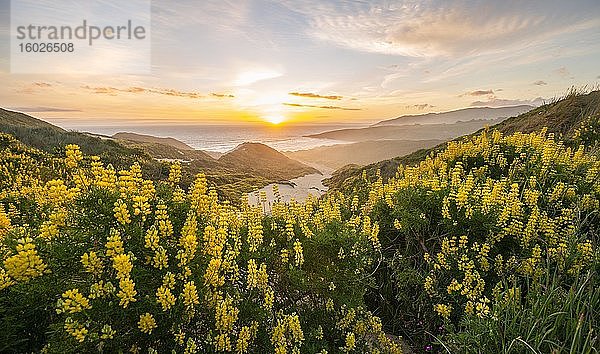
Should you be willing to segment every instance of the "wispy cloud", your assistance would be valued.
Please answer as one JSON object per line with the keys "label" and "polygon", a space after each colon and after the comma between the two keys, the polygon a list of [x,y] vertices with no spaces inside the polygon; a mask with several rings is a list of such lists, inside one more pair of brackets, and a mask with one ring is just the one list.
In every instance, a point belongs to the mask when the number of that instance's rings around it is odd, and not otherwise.
{"label": "wispy cloud", "polygon": [[283,103],[283,105],[295,107],[304,107],[315,108],[324,109],[339,110],[343,110],[354,111],[363,110],[360,108],[352,108],[336,106],[329,106],[309,105],[305,104],[289,103]]}
{"label": "wispy cloud", "polygon": [[215,93],[211,93],[210,96],[220,98],[234,98],[235,96],[231,94]]}
{"label": "wispy cloud", "polygon": [[313,93],[290,92],[289,95],[307,98],[327,99],[330,100],[340,100],[344,97],[336,95],[321,95]]}
{"label": "wispy cloud", "polygon": [[547,85],[548,83],[542,80],[537,80],[539,81],[535,81],[533,84],[533,85],[542,86]]}
{"label": "wispy cloud", "polygon": [[405,108],[409,109],[414,108],[418,110],[424,110],[429,108],[433,108],[435,107],[434,105],[426,104],[416,104],[412,105],[406,105]]}
{"label": "wispy cloud", "polygon": [[287,0],[286,3],[289,8],[306,16],[310,25],[309,33],[316,38],[361,51],[410,56],[431,56],[485,53],[509,46],[524,45],[534,40],[568,32],[591,28],[598,25],[597,11],[582,12],[581,8],[595,9],[595,1],[589,0],[585,4],[560,2],[531,1],[514,6],[514,2],[482,2],[478,3],[459,1],[400,1],[396,2],[380,1],[327,2],[316,0],[306,0],[300,5],[295,1]]}
{"label": "wispy cloud", "polygon": [[[102,86],[96,87],[85,85],[80,87],[96,94],[103,94],[115,96],[120,93],[139,94],[155,94],[176,97],[195,99],[203,98],[207,96],[197,92],[180,91],[175,89],[155,88],[133,87],[123,88],[119,88],[107,86]],[[234,96],[230,94],[214,93],[210,93],[209,96],[219,98],[233,98]]]}
{"label": "wispy cloud", "polygon": [[468,96],[480,96],[493,95],[494,93],[494,91],[490,89],[488,90],[478,90],[467,92],[464,94],[459,97]]}
{"label": "wispy cloud", "polygon": [[558,75],[564,79],[571,78],[573,78],[569,69],[564,66],[555,70],[554,72]]}
{"label": "wispy cloud", "polygon": [[50,83],[46,82],[39,81],[41,82],[34,82],[26,85],[16,90],[17,93],[24,94],[33,94],[37,93],[42,90],[51,88],[54,86]]}
{"label": "wispy cloud", "polygon": [[28,113],[35,113],[56,112],[81,112],[81,110],[75,109],[61,108],[41,106],[20,106],[18,107],[7,107],[7,109],[15,111],[23,112]]}
{"label": "wispy cloud", "polygon": [[539,106],[543,104],[549,100],[539,97],[531,100],[513,99],[505,99],[494,97],[486,101],[478,101],[472,102],[470,106],[475,107],[498,107],[511,106],[524,105]]}

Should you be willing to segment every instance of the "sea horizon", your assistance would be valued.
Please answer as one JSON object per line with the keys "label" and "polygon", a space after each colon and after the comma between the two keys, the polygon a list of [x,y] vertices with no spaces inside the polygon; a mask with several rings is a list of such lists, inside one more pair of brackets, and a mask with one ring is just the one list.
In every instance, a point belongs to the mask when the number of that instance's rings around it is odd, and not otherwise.
{"label": "sea horizon", "polygon": [[212,152],[223,153],[230,151],[241,144],[247,142],[261,143],[282,152],[291,151],[305,150],[323,146],[328,146],[348,143],[347,141],[318,138],[311,138],[306,136],[341,129],[368,127],[369,124],[350,123],[346,124],[303,124],[269,125],[247,124],[179,124],[131,125],[91,125],[63,124],[57,123],[63,129],[100,135],[111,136],[120,132],[141,134],[165,138],[170,137],[178,140],[195,149]]}

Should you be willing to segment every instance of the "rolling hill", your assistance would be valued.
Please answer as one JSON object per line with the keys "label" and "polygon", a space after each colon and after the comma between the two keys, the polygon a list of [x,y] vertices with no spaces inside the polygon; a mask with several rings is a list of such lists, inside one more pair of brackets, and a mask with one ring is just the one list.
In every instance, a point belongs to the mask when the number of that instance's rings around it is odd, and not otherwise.
{"label": "rolling hill", "polygon": [[219,162],[230,166],[237,166],[240,170],[272,179],[279,180],[288,180],[290,175],[298,177],[309,174],[321,173],[314,168],[294,160],[288,157],[274,149],[259,143],[243,143],[231,151],[225,154],[218,159]]}
{"label": "rolling hill", "polygon": [[124,140],[128,141],[141,142],[155,143],[163,145],[170,146],[179,150],[193,150],[195,149],[186,144],[174,138],[170,137],[157,137],[149,135],[141,134],[126,132],[118,132],[111,137],[118,140]]}

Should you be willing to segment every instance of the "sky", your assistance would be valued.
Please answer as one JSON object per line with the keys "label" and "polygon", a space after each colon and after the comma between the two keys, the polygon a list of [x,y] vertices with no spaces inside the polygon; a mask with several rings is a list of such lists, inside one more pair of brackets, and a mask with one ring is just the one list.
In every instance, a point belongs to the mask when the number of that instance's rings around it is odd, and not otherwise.
{"label": "sky", "polygon": [[[239,1],[187,1],[151,0],[151,69],[145,74],[94,74],[95,64],[100,71],[101,60],[89,61],[90,74],[65,71],[59,74],[15,74],[10,72],[10,0],[0,0],[0,107],[17,110],[58,123],[86,125],[105,124],[294,124],[370,123],[403,115],[452,110],[472,106],[538,105],[564,93],[571,87],[595,87],[600,80],[600,4],[599,0],[565,1],[325,1],[321,0]],[[52,7],[57,0],[39,0],[40,6]]]}

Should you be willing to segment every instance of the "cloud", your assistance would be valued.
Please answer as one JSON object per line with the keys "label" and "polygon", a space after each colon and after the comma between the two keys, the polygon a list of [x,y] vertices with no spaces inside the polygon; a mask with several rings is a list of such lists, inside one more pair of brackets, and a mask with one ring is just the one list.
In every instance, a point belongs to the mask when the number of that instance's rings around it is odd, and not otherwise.
{"label": "cloud", "polygon": [[416,104],[412,105],[408,105],[404,107],[408,109],[415,108],[419,110],[422,110],[430,108],[434,108],[435,107],[434,105],[426,104]]}
{"label": "cloud", "polygon": [[285,0],[286,7],[304,16],[309,26],[308,33],[317,39],[355,50],[396,55],[422,57],[490,53],[506,47],[519,47],[564,33],[568,33],[593,28],[598,25],[597,4],[592,0],[588,0],[584,3],[550,2],[540,0],[523,2],[416,1],[397,1],[391,2],[383,0],[363,1],[328,2],[318,0],[308,0],[301,2]]}
{"label": "cloud", "polygon": [[331,100],[340,100],[344,97],[340,96],[334,95],[321,95],[313,93],[308,93],[290,92],[289,95],[301,97],[310,98],[326,99]]}
{"label": "cloud", "polygon": [[548,83],[542,80],[537,80],[539,81],[535,81],[533,84],[533,85],[542,86],[547,85]]}
{"label": "cloud", "polygon": [[54,107],[40,106],[33,106],[29,107],[23,106],[19,106],[21,107],[7,107],[7,109],[22,112],[29,113],[52,112],[81,112],[81,110],[75,109],[58,108]]}
{"label": "cloud", "polygon": [[214,93],[211,93],[210,96],[220,98],[234,98],[235,96],[231,94]]}
{"label": "cloud", "polygon": [[304,104],[288,103],[283,103],[283,105],[295,107],[302,107],[317,108],[322,109],[343,110],[354,111],[363,110],[360,108],[353,108],[334,106],[328,106],[308,105]]}
{"label": "cloud", "polygon": [[[153,94],[194,99],[204,98],[206,96],[197,92],[193,92],[181,91],[173,89],[157,88],[132,87],[126,88],[104,87],[94,87],[87,85],[85,85],[80,87],[82,88],[91,91],[96,94],[103,94],[115,96],[121,93],[142,94],[140,93]],[[220,98],[233,98],[233,95],[220,93],[210,93],[208,96]]]}
{"label": "cloud", "polygon": [[494,91],[490,89],[488,90],[477,90],[465,93],[459,97],[468,96],[478,96],[493,95],[494,93]]}
{"label": "cloud", "polygon": [[17,93],[26,94],[33,94],[45,89],[47,89],[52,87],[54,86],[50,83],[46,82],[33,82],[17,90],[16,89]]}
{"label": "cloud", "polygon": [[536,98],[531,100],[511,99],[505,99],[493,97],[486,101],[476,101],[471,103],[470,106],[475,107],[498,107],[511,106],[524,105],[539,106],[544,104],[549,101],[541,97]]}
{"label": "cloud", "polygon": [[563,78],[573,78],[573,77],[568,69],[564,66],[555,70],[554,72]]}

